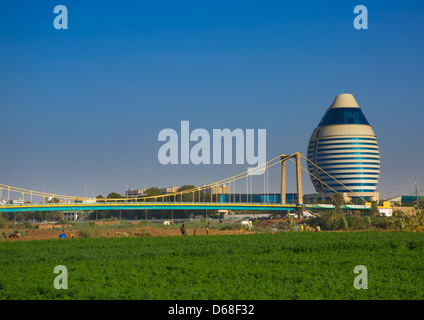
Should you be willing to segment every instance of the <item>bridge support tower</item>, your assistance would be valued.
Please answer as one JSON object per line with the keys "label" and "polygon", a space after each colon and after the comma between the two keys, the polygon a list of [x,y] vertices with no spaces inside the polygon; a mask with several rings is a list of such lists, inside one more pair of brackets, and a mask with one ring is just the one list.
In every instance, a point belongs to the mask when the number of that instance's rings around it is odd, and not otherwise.
{"label": "bridge support tower", "polygon": [[286,204],[286,161],[291,158],[295,158],[296,166],[296,172],[297,194],[297,203],[296,203],[298,218],[301,219],[303,218],[303,193],[301,175],[301,157],[300,153],[296,153],[288,156],[284,155],[281,155],[281,204]]}

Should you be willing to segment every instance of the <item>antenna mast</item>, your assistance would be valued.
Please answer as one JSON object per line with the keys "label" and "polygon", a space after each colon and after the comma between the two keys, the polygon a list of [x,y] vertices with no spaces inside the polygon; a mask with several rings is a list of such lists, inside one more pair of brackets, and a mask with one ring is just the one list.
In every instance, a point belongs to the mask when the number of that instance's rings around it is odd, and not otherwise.
{"label": "antenna mast", "polygon": [[417,201],[418,199],[418,187],[416,175],[416,167],[415,169],[415,186],[414,184],[415,190],[415,194]]}

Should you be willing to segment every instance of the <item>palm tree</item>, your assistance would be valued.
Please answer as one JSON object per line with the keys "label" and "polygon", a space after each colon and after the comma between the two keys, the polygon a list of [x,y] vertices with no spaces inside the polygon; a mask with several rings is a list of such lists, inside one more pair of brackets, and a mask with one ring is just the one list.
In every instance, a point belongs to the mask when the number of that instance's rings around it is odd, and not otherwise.
{"label": "palm tree", "polygon": [[344,196],[340,193],[336,192],[332,197],[331,202],[332,200],[332,203],[338,211],[340,208],[344,203]]}
{"label": "palm tree", "polygon": [[372,200],[371,209],[371,214],[373,217],[377,216],[379,212],[377,202],[373,201]]}

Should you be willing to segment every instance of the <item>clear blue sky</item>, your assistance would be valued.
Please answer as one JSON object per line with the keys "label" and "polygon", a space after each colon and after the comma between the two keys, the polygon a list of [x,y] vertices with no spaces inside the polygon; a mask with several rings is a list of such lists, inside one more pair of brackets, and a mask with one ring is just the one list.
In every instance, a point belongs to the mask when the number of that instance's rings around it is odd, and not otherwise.
{"label": "clear blue sky", "polygon": [[[382,197],[413,193],[414,187],[414,169],[417,169],[421,195],[424,189],[424,1],[418,1],[134,1],[21,1],[3,0],[0,5],[0,110],[1,132],[0,183],[32,189],[71,195],[88,195],[107,194],[112,191],[123,193],[126,187],[199,185],[207,179],[214,181],[245,171],[247,165],[160,165],[157,156],[161,143],[157,139],[158,132],[165,128],[179,129],[180,121],[188,120],[192,129],[267,129],[267,158],[299,151],[305,155],[309,137],[335,96],[352,92],[375,131],[381,151],[381,176],[378,190]],[[355,30],[353,9],[358,3],[368,7],[368,30]],[[53,26],[55,5],[67,5],[69,30],[56,30]],[[278,189],[278,169],[270,173],[269,191]],[[309,177],[303,176],[305,192],[314,192]],[[294,175],[289,172],[288,192],[295,192]],[[263,178],[259,176],[257,190],[261,191]]]}

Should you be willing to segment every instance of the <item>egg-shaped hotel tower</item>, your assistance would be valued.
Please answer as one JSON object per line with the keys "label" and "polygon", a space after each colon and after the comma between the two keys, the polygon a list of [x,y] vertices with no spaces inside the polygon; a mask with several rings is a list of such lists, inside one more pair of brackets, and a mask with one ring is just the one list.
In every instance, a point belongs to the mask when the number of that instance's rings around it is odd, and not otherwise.
{"label": "egg-shaped hotel tower", "polygon": [[315,200],[319,200],[328,193],[327,198],[331,197],[331,193],[339,192],[350,198],[361,197],[368,200],[379,200],[379,195],[376,191],[380,170],[380,159],[379,150],[375,134],[352,94],[340,94],[335,99],[333,103],[327,110],[319,124],[314,130],[309,141],[307,153],[308,159],[327,172],[329,175],[308,162],[308,171],[320,180],[311,176],[312,182],[318,194],[314,196]]}

